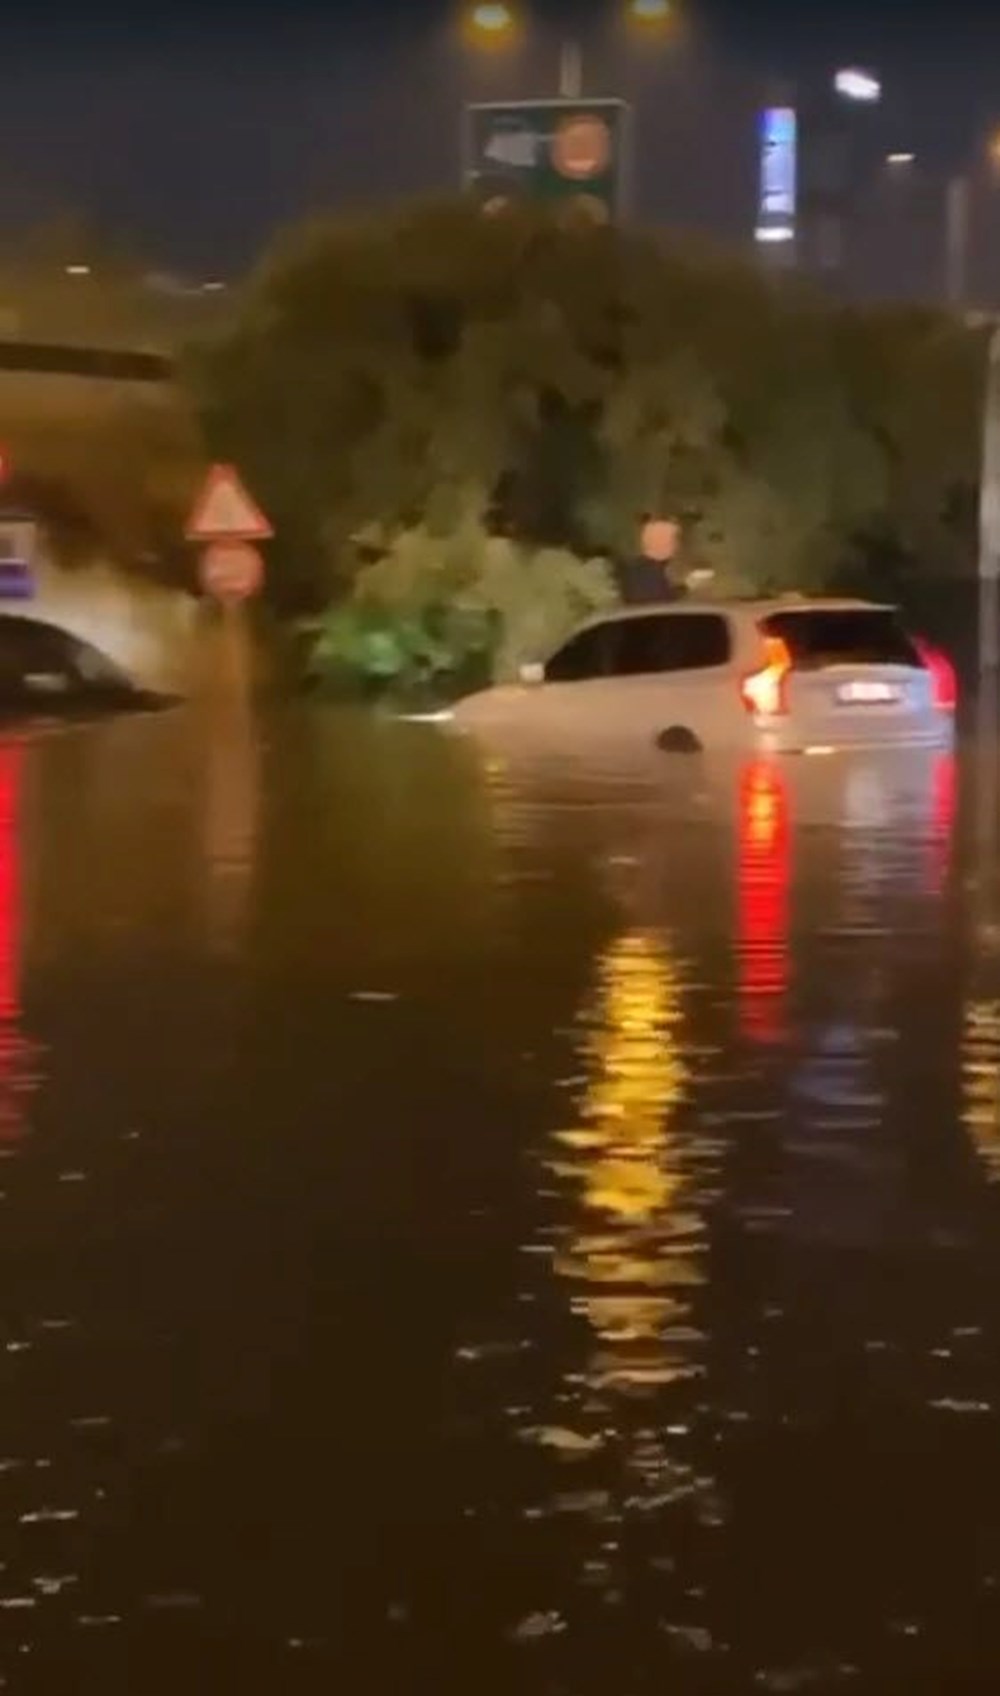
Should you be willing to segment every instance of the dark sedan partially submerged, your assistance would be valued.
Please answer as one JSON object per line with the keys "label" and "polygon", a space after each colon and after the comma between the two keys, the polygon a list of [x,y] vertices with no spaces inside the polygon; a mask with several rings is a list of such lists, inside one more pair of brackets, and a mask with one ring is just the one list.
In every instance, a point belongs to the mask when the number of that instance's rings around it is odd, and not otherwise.
{"label": "dark sedan partially submerged", "polygon": [[104,653],[65,630],[42,621],[8,614],[0,616],[0,715],[3,719],[84,715],[149,710],[168,704],[168,698],[142,687]]}

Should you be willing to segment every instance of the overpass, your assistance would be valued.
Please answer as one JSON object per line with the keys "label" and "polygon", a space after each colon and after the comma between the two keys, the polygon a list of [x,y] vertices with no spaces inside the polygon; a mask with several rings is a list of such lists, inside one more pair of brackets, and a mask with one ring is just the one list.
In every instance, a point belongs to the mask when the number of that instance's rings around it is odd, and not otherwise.
{"label": "overpass", "polygon": [[115,348],[100,348],[74,344],[27,341],[16,338],[0,339],[0,372],[70,377],[128,383],[162,383],[172,381],[176,363],[167,355],[145,350],[137,351]]}
{"label": "overpass", "polygon": [[0,337],[0,445],[16,453],[25,430],[36,440],[40,432],[84,429],[95,420],[104,419],[133,406],[156,412],[171,411],[180,404],[175,382],[176,362],[168,353],[158,351]]}

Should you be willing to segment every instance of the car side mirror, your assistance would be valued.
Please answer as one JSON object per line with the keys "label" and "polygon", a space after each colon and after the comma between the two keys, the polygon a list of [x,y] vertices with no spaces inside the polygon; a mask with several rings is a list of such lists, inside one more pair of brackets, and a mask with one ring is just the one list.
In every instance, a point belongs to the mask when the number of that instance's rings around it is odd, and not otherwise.
{"label": "car side mirror", "polygon": [[545,668],[540,662],[528,662],[520,665],[518,676],[521,684],[528,687],[535,687],[545,682]]}

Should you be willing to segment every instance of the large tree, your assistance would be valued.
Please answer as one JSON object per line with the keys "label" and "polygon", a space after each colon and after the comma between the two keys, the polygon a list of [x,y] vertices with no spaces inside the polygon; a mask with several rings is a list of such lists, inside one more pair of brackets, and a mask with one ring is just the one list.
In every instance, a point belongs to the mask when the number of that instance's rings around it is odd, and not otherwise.
{"label": "large tree", "polygon": [[[414,534],[424,559],[460,536],[504,537],[524,559],[553,548],[583,557],[629,550],[642,512],[674,513],[683,518],[689,556],[712,566],[720,584],[745,587],[820,586],[837,575],[864,541],[896,534],[909,550],[954,537],[974,432],[969,383],[980,353],[939,319],[845,315],[790,287],[775,287],[747,266],[688,251],[678,255],[648,237],[588,226],[569,228],[529,209],[490,217],[458,203],[350,221],[316,221],[280,239],[250,282],[227,334],[193,364],[193,376],[211,446],[240,461],[278,524],[272,593],[287,610],[317,610],[365,586],[365,574]],[[935,394],[951,420],[949,442],[935,444]]]}

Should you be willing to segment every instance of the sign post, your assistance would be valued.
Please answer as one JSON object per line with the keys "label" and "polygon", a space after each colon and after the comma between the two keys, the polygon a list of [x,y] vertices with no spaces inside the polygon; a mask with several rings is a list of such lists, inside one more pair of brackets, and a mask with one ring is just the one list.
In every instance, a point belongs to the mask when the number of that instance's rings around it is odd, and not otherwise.
{"label": "sign post", "polygon": [[235,467],[224,464],[212,465],[184,528],[187,540],[200,546],[199,577],[203,590],[221,607],[225,644],[225,667],[234,696],[245,700],[249,694],[248,633],[245,612],[247,600],[260,593],[264,580],[264,562],[258,544],[273,537],[273,527],[244,485]]}
{"label": "sign post", "polygon": [[990,334],[984,407],[980,491],[978,579],[979,591],[978,626],[980,682],[987,675],[996,674],[1000,663],[1000,326],[994,326]]}
{"label": "sign post", "polygon": [[472,104],[466,107],[463,186],[477,197],[484,209],[493,211],[518,202],[532,201],[590,216],[596,222],[614,222],[627,211],[630,110],[624,102],[614,99],[565,98],[554,100]]}

